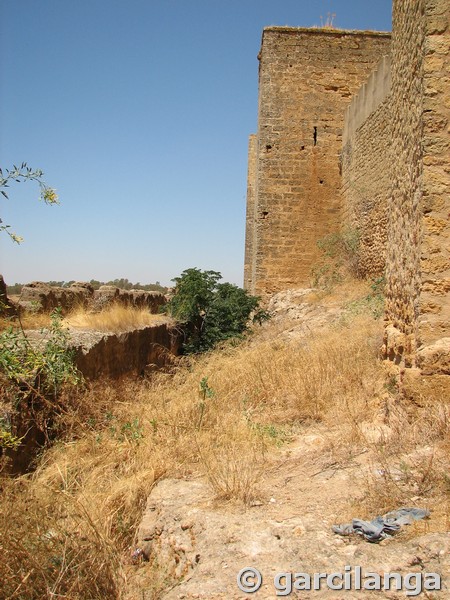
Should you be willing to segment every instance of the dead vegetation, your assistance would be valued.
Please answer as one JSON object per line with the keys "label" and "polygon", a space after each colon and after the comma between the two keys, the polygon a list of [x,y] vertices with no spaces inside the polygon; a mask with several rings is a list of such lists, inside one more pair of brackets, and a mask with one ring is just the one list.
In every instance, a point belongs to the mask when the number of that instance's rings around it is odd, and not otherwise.
{"label": "dead vegetation", "polygon": [[399,391],[397,378],[386,372],[378,358],[383,324],[369,315],[356,315],[307,338],[287,343],[276,336],[265,335],[236,346],[228,345],[203,357],[182,362],[170,373],[159,373],[149,380],[95,383],[63,414],[65,436],[44,453],[34,474],[13,480],[3,478],[0,512],[1,549],[0,576],[6,598],[53,598],[82,599],[119,598],[130,568],[134,537],[147,497],[153,486],[160,478],[205,476],[219,499],[248,503],[258,497],[258,482],[268,455],[297,435],[303,434],[310,424],[322,423],[330,433],[322,463],[342,468],[358,454],[369,453],[371,468],[360,476],[366,492],[358,501],[359,517],[378,515],[416,497],[421,505],[434,509],[433,527],[441,531],[448,527],[450,482],[447,475],[450,444],[450,406],[444,398],[405,399]]}
{"label": "dead vegetation", "polygon": [[49,327],[51,322],[50,315],[46,313],[39,313],[25,312],[19,319],[16,315],[6,316],[3,314],[0,318],[0,332],[12,327],[14,329],[20,329],[21,325],[25,329],[39,329]]}
{"label": "dead vegetation", "polygon": [[[103,332],[110,332],[115,333],[147,326],[153,325],[165,317],[157,314],[151,314],[147,308],[136,308],[124,306],[116,302],[101,311],[93,311],[87,310],[82,306],[77,307],[64,317],[63,324],[76,329],[88,329]],[[21,327],[25,330],[48,328],[51,322],[49,313],[29,312],[24,312],[19,319],[16,317],[0,318],[0,332],[12,326],[15,330]]]}
{"label": "dead vegetation", "polygon": [[134,329],[146,326],[150,326],[161,320],[163,317],[157,314],[151,314],[148,309],[128,307],[118,304],[113,304],[100,312],[91,312],[81,308],[72,311],[65,319],[65,323],[69,326],[74,328],[87,329],[104,332],[117,332]]}

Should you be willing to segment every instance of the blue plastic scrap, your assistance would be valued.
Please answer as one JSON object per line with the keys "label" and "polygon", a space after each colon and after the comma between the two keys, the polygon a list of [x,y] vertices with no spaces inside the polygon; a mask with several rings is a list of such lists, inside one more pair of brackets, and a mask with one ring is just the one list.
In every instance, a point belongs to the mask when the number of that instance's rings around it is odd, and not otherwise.
{"label": "blue plastic scrap", "polygon": [[426,509],[414,508],[402,508],[397,510],[390,512],[382,516],[378,516],[371,521],[366,521],[358,519],[353,519],[351,523],[333,526],[332,530],[337,534],[344,536],[355,534],[363,536],[368,541],[374,543],[380,542],[381,540],[391,536],[399,530],[404,525],[410,524],[414,521],[423,519],[430,515],[430,511]]}

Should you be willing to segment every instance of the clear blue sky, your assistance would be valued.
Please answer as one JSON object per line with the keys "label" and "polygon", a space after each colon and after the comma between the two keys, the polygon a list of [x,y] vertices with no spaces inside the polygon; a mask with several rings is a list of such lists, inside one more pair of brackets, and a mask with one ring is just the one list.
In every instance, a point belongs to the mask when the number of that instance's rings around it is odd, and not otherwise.
{"label": "clear blue sky", "polygon": [[248,134],[256,131],[258,54],[264,25],[319,26],[329,12],[336,13],[335,26],[346,29],[391,30],[391,1],[385,0],[0,0],[0,164],[3,168],[24,162],[44,170],[46,183],[56,188],[62,205],[51,207],[38,202],[39,189],[35,183],[12,184],[9,201],[0,199],[0,217],[26,240],[18,247],[4,233],[0,235],[0,270],[9,284],[37,280],[107,280],[124,277],[132,281],[168,283],[186,267],[219,270],[226,280],[242,285],[243,271],[247,153]]}

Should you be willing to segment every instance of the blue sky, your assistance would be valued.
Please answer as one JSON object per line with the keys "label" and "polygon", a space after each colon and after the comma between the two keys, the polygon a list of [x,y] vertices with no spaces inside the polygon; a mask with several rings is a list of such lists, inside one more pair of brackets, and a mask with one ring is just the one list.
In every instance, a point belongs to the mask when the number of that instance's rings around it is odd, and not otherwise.
{"label": "blue sky", "polygon": [[0,217],[26,240],[19,246],[0,233],[0,270],[8,284],[38,280],[108,280],[123,277],[144,283],[159,281],[165,285],[189,266],[220,271],[225,279],[242,286],[243,270],[248,135],[257,129],[257,56],[264,25],[319,26],[329,11],[334,14],[337,28],[391,30],[391,0],[165,0],[0,0],[0,165],[5,168],[25,162],[44,171],[46,182],[57,190],[62,205],[51,207],[38,202],[39,190],[35,183],[11,184],[8,200],[0,199]]}

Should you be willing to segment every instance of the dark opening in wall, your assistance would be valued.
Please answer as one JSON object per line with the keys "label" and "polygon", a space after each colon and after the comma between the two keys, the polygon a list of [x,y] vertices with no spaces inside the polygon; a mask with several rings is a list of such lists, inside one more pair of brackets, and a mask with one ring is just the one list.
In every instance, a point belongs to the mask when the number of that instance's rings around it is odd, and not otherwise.
{"label": "dark opening in wall", "polygon": [[322,184],[324,183],[324,180],[323,179],[319,179],[319,183]]}
{"label": "dark opening in wall", "polygon": [[264,219],[268,216],[269,212],[267,211],[262,211],[262,219]]}
{"label": "dark opening in wall", "polygon": [[317,144],[317,126],[314,126],[314,132],[313,134],[314,146],[318,145]]}
{"label": "dark opening in wall", "polygon": [[301,150],[304,150],[305,148],[305,147],[303,144],[301,147]]}
{"label": "dark opening in wall", "polygon": [[266,144],[266,150],[269,151],[272,149],[272,145],[270,144]]}

